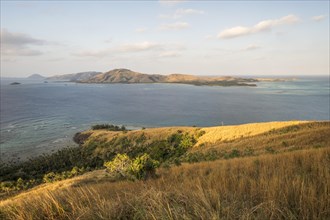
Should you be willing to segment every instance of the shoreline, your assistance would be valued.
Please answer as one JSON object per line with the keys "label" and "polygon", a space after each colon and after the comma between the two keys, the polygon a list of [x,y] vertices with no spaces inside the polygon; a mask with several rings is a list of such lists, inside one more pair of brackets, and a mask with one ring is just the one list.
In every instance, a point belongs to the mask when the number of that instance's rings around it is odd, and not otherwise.
{"label": "shoreline", "polygon": [[[243,137],[254,134],[255,135],[260,134],[260,132],[265,132],[276,128],[280,128],[284,126],[304,124],[304,123],[321,122],[330,122],[325,120],[317,121],[294,121],[277,121],[265,122],[249,123],[232,125],[212,126],[203,127],[191,126],[179,126],[143,127],[127,126],[128,130],[123,132],[124,131],[107,131],[106,129],[94,130],[89,129],[75,133],[73,136],[65,138],[65,141],[58,144],[54,145],[53,141],[41,144],[41,146],[34,150],[38,152],[36,156],[31,156],[37,153],[33,152],[26,153],[21,153],[25,151],[18,151],[14,153],[7,153],[1,152],[1,157],[7,158],[7,160],[1,160],[0,162],[3,163],[14,164],[24,162],[30,159],[33,159],[39,156],[44,154],[49,155],[67,147],[72,148],[80,146],[74,139],[75,135],[80,134],[92,133],[94,135],[103,135],[107,133],[114,134],[127,134],[152,133],[154,132],[159,133],[171,131],[184,130],[182,131],[191,130],[200,130],[210,132],[210,135],[208,135],[208,139],[212,138],[213,142],[215,142],[224,139],[230,140],[234,137]],[[219,138],[219,133],[224,137]],[[201,144],[207,141],[203,141],[198,143]],[[44,149],[43,146],[49,146]],[[257,128],[259,129],[259,133],[257,132]],[[233,133],[233,136],[228,134]]]}

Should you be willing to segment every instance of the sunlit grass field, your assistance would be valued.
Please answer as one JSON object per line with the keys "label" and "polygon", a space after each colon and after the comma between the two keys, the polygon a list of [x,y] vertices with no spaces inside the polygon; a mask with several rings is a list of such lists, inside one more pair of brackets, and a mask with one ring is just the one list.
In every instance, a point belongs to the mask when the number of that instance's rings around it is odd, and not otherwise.
{"label": "sunlit grass field", "polygon": [[[230,140],[205,141],[204,144],[193,147],[189,152],[197,154],[213,150],[239,153],[232,156],[196,163],[183,163],[177,166],[162,167],[157,169],[157,177],[144,180],[130,181],[126,180],[114,181],[103,169],[89,172],[75,178],[52,183],[44,184],[3,200],[0,203],[0,218],[7,219],[330,219],[330,122],[309,122],[274,128],[270,126],[263,132],[245,136]],[[244,154],[246,148],[252,150],[252,154]]]}

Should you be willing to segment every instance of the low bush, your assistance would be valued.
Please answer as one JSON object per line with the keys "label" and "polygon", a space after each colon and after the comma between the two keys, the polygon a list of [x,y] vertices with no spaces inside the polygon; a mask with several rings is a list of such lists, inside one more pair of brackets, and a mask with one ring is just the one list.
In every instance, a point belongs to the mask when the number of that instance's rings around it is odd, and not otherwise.
{"label": "low bush", "polygon": [[148,154],[144,154],[141,156],[136,157],[135,159],[131,159],[127,154],[117,154],[115,158],[111,161],[104,162],[104,166],[108,169],[107,170],[112,176],[113,177],[117,179],[132,179],[130,180],[139,179],[146,179],[146,178],[155,176],[155,171],[158,166],[159,166],[159,162],[155,160],[151,159],[151,158]]}
{"label": "low bush", "polygon": [[79,175],[85,172],[85,169],[83,168],[73,167],[71,171],[64,171],[60,173],[56,173],[52,172],[45,174],[43,178],[43,182],[48,183],[62,180],[74,177]]}
{"label": "low bush", "polygon": [[99,130],[103,129],[111,131],[126,131],[126,127],[123,125],[120,127],[116,125],[108,124],[96,124],[98,125],[94,125],[90,128],[92,128],[92,130]]}

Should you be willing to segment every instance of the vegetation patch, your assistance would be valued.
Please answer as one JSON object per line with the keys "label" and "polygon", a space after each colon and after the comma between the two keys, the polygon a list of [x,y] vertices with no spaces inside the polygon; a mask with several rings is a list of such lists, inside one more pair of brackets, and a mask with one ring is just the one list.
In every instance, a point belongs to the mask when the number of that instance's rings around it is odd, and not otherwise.
{"label": "vegetation patch", "polygon": [[94,130],[101,130],[116,131],[126,131],[126,127],[123,125],[120,127],[116,125],[108,124],[99,124],[91,126],[91,129]]}
{"label": "vegetation patch", "polygon": [[159,165],[158,161],[152,159],[149,154],[144,154],[133,159],[131,159],[128,155],[124,154],[117,154],[115,158],[111,161],[104,162],[104,166],[108,169],[107,170],[112,177],[118,179],[128,179],[133,180],[138,179],[138,180],[142,179],[146,179],[149,177],[154,177],[156,169]]}
{"label": "vegetation patch", "polygon": [[[282,128],[254,136],[242,137],[225,142],[209,143],[206,142],[199,144],[200,139],[210,135],[207,129],[168,128],[160,130],[158,128],[156,135],[153,129],[149,129],[137,131],[128,131],[126,134],[121,131],[115,131],[99,130],[83,132],[76,135],[76,142],[80,143],[79,147],[64,148],[54,153],[47,155],[42,155],[17,164],[0,164],[0,196],[7,196],[16,191],[27,189],[45,182],[51,182],[73,177],[80,174],[97,169],[104,169],[104,165],[112,162],[119,155],[126,155],[130,161],[130,167],[134,164],[139,164],[143,172],[137,169],[133,172],[132,167],[128,173],[131,179],[144,179],[148,175],[144,173],[145,167],[140,164],[144,161],[156,161],[159,166],[166,168],[180,165],[183,163],[195,163],[205,161],[211,161],[261,155],[264,154],[277,154],[312,148],[322,148],[329,147],[330,139],[329,130],[330,122],[315,122],[313,123],[306,123],[288,128]],[[138,159],[141,163],[132,163]],[[110,171],[107,175],[112,175]],[[75,172],[78,168],[79,172]]]}
{"label": "vegetation patch", "polygon": [[44,182],[44,176],[50,173],[54,173],[54,179],[63,179],[72,177],[103,166],[103,160],[90,154],[87,150],[80,147],[74,147],[70,148],[68,147],[51,154],[46,154],[30,159],[27,161],[16,164],[0,164],[0,194],[18,190],[30,188]]}
{"label": "vegetation patch", "polygon": [[[46,188],[33,190],[12,199],[10,198],[0,204],[0,219],[7,219],[109,219],[247,219],[330,219],[329,205],[330,201],[329,193],[330,189],[330,148],[312,149],[286,153],[261,155],[257,157],[239,158],[232,160],[219,160],[211,162],[194,164],[184,164],[180,166],[157,170],[158,178],[154,178],[147,181],[122,181],[118,182],[106,181],[87,181],[96,177],[91,174],[77,187],[68,183],[65,187],[57,187],[51,188],[51,184]],[[118,161],[128,161],[126,157]],[[130,157],[131,163],[134,159]]]}

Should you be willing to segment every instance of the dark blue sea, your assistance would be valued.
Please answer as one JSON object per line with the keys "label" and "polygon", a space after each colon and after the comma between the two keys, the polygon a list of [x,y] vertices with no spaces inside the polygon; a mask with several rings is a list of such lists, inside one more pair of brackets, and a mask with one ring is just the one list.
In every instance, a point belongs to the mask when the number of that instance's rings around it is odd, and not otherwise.
{"label": "dark blue sea", "polygon": [[[72,137],[76,132],[84,130],[97,123],[109,123],[126,126],[131,129],[145,127],[172,126],[182,125],[187,126],[214,126],[223,124],[228,125],[256,122],[293,120],[329,120],[329,77],[300,77],[296,80],[285,82],[259,82],[257,87],[219,87],[199,86],[176,84],[82,84],[63,82],[57,82],[29,81],[22,79],[1,79],[1,100],[0,117],[1,135],[0,150],[1,160],[22,159],[58,149],[73,144]],[[21,82],[21,85],[9,85],[13,81]]]}

